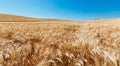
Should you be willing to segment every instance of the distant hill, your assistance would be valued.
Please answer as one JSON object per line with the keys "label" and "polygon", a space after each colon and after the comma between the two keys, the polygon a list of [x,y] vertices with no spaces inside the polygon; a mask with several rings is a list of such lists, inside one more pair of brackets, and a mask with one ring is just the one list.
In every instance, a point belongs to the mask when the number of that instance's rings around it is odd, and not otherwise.
{"label": "distant hill", "polygon": [[47,19],[43,18],[45,19],[40,18],[42,19],[29,17],[21,16],[14,15],[4,14],[0,14],[0,22],[30,22],[43,21],[62,21],[58,19],[48,19],[46,18]]}
{"label": "distant hill", "polygon": [[103,19],[93,20],[85,21],[87,22],[90,23],[88,22],[97,23],[114,23],[115,22],[120,23],[120,18],[113,18],[109,19]]}

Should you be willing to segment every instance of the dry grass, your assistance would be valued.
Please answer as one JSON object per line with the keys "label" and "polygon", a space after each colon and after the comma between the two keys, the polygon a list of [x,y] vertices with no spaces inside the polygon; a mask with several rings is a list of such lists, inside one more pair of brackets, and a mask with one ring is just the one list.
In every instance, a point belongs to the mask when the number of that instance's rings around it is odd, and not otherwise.
{"label": "dry grass", "polygon": [[120,25],[120,23],[119,22],[113,23],[93,23],[69,23],[71,24],[65,23],[48,23],[32,22],[30,23],[26,22],[22,23],[18,22],[18,23],[11,22],[5,23],[1,22],[0,25],[0,65],[7,66],[120,66],[120,26],[117,25]]}
{"label": "dry grass", "polygon": [[[64,21],[66,20],[55,19],[51,19],[45,18],[47,19],[41,19],[28,17],[19,16],[13,15],[4,14],[0,14],[0,22],[44,22],[57,21]],[[69,21],[71,20],[67,20],[65,21]]]}

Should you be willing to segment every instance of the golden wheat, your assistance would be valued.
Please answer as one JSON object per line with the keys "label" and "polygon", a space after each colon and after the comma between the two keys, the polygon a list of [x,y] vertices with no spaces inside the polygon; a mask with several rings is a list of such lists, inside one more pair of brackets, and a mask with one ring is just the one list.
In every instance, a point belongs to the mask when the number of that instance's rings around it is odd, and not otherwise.
{"label": "golden wheat", "polygon": [[66,24],[56,23],[48,23],[50,24],[37,22],[31,23],[33,22],[29,23],[26,22],[22,23],[18,22],[18,23],[11,22],[3,23],[4,22],[0,23],[0,65],[5,66],[120,66],[120,27],[113,24],[101,24],[100,22],[99,26],[97,23],[82,23],[78,24],[72,23],[73,24],[64,23]]}
{"label": "golden wheat", "polygon": [[1,15],[0,18],[0,66],[120,66],[120,19],[114,19],[106,20],[108,19],[98,20],[89,21],[82,23],[78,23],[73,21],[55,20],[44,20],[28,18],[22,17],[5,15]]}

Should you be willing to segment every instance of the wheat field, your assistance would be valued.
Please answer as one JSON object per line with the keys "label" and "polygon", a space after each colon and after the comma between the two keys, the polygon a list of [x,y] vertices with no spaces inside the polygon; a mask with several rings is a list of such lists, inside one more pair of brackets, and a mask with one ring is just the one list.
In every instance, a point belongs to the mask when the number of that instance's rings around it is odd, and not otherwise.
{"label": "wheat field", "polygon": [[[9,18],[14,20],[8,21],[6,20],[8,19],[0,19],[0,66],[120,66],[120,19],[111,19],[95,20],[83,22],[82,23],[74,21],[60,20],[46,20],[39,21],[40,19],[35,20],[35,22],[32,18],[33,21],[22,21],[17,18],[20,18],[18,17],[14,18],[9,17]],[[28,20],[30,19],[26,18],[24,18]],[[17,19],[19,20],[18,22]]]}

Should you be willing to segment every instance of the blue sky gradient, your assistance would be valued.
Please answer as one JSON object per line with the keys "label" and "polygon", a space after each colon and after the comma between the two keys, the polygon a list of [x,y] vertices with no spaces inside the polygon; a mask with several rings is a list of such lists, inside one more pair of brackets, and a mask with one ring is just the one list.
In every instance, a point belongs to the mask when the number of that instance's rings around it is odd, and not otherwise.
{"label": "blue sky gradient", "polygon": [[26,16],[40,18],[53,18],[60,19],[77,20],[82,21],[87,20],[91,20],[97,18],[119,18],[120,16],[120,0],[0,0],[0,13],[3,14],[12,14]]}

